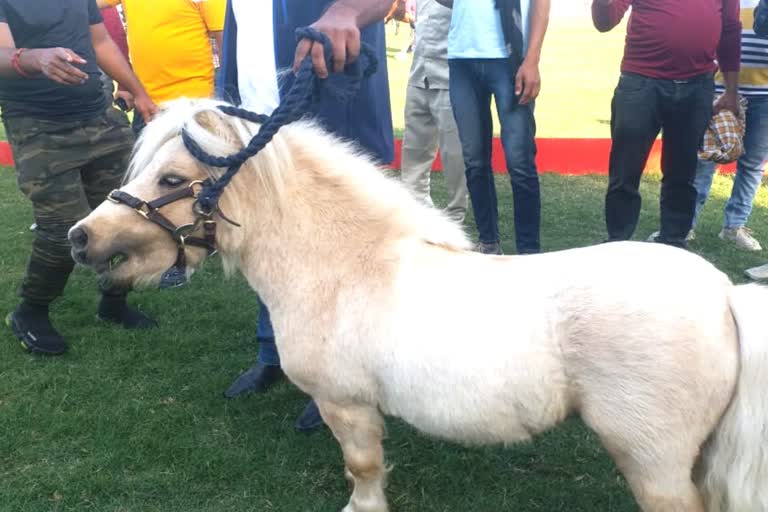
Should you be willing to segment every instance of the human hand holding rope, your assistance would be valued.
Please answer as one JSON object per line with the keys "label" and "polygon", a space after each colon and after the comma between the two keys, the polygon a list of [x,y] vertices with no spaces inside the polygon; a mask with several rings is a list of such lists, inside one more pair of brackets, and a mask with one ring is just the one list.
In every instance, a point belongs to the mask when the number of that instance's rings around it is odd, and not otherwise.
{"label": "human hand holding rope", "polygon": [[302,39],[299,43],[296,50],[293,71],[297,72],[302,62],[307,56],[311,56],[314,69],[317,76],[322,79],[327,78],[330,72],[342,72],[347,64],[354,62],[359,56],[361,49],[361,38],[360,29],[376,21],[383,20],[389,9],[391,2],[380,0],[337,0],[316,22],[308,27],[322,33],[327,37],[331,44],[333,57],[333,65],[330,71],[326,62],[326,51],[321,43],[308,39]]}
{"label": "human hand holding rope", "polygon": [[[360,31],[350,13],[343,9],[330,10],[322,17],[309,27],[325,34],[330,41],[333,49],[333,72],[342,72],[346,64],[354,61],[358,58],[360,51]],[[326,58],[324,48],[321,43],[302,38],[297,47],[294,65],[294,71],[298,71],[299,66],[307,55],[311,55],[314,68],[318,77],[324,79],[328,77],[329,71],[326,65]]]}

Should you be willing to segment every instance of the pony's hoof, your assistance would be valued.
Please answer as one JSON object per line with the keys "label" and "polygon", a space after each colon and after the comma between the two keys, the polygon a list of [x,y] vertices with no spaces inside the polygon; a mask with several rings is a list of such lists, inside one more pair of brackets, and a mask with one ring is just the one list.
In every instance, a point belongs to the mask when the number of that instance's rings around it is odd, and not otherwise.
{"label": "pony's hoof", "polygon": [[341,511],[344,512],[387,512],[389,511],[388,507],[386,503],[381,506],[377,506],[367,507],[369,506],[358,507],[354,506],[351,502]]}

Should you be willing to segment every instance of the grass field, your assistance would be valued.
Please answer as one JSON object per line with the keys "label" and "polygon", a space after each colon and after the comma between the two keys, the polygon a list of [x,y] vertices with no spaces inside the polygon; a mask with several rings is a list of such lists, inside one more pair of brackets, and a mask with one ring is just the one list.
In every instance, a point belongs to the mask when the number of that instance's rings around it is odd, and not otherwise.
{"label": "grass field", "polygon": [[[291,424],[306,400],[291,384],[282,384],[268,394],[227,401],[220,393],[254,359],[255,298],[241,279],[224,280],[218,262],[212,261],[186,289],[136,293],[132,300],[159,320],[161,328],[145,333],[129,333],[99,324],[95,319],[96,296],[94,275],[77,269],[62,300],[54,308],[54,320],[71,341],[72,351],[64,357],[48,359],[26,355],[6,328],[0,336],[0,512],[92,511],[108,512],[323,512],[340,510],[348,498],[340,453],[328,430],[307,436],[294,433]],[[530,443],[507,448],[468,448],[423,437],[398,421],[390,421],[386,450],[394,467],[387,492],[394,511],[445,512],[634,512],[638,510],[614,466],[589,432],[575,419]],[[602,203],[605,178],[544,175],[542,181],[544,249],[552,250],[594,243],[603,237]],[[15,291],[29,250],[31,211],[17,189],[11,169],[0,169],[0,200],[3,222],[0,226],[0,309],[4,313],[15,307]],[[717,180],[693,247],[740,282],[743,268],[763,263],[766,256],[742,253],[720,243],[716,238],[724,200],[730,189],[730,177]],[[644,207],[638,237],[644,237],[657,226],[658,178],[652,175],[643,183]],[[506,178],[497,178],[505,250],[512,252],[511,196]],[[768,192],[761,188],[752,222],[758,237],[768,242]],[[446,198],[442,178],[435,176],[435,195],[438,205]],[[450,322],[451,318],[432,318],[431,322]]]}
{"label": "grass field", "polygon": [[[112,329],[95,321],[96,281],[90,272],[77,268],[63,297],[54,307],[54,320],[73,345],[70,354],[60,358],[39,358],[23,353],[7,328],[0,333],[0,512],[96,511],[101,512],[321,512],[341,510],[348,497],[340,453],[328,430],[306,436],[293,432],[292,423],[306,399],[288,382],[265,394],[227,401],[220,393],[255,358],[254,332],[257,314],[254,294],[240,278],[224,279],[217,260],[211,261],[184,290],[138,292],[131,300],[160,320],[160,328],[142,334]],[[388,492],[393,511],[446,512],[638,512],[625,484],[593,436],[576,419],[530,443],[512,447],[468,448],[423,437],[401,422],[389,420],[386,449],[393,466]],[[623,33],[597,34],[585,19],[553,19],[542,62],[543,92],[536,106],[540,137],[607,137],[608,104],[618,72]],[[542,175],[544,249],[554,250],[595,243],[604,237],[602,206],[605,178]],[[32,235],[27,229],[33,218],[28,204],[16,188],[12,169],[0,169],[0,311],[3,315],[16,305],[15,291],[22,274]],[[766,255],[743,253],[723,244],[716,238],[732,179],[718,177],[692,247],[739,282],[744,268],[766,262]],[[390,39],[390,71],[395,128],[401,129],[405,87],[410,60],[397,60],[393,55],[406,44],[408,29]],[[637,236],[644,239],[658,224],[658,176],[648,176],[643,184],[644,208]],[[504,250],[512,253],[511,195],[506,177],[497,177]],[[768,190],[761,188],[751,222],[758,238],[768,243]],[[445,184],[439,175],[433,179],[436,203],[445,203]],[[433,318],[432,322],[451,322],[450,318]]]}

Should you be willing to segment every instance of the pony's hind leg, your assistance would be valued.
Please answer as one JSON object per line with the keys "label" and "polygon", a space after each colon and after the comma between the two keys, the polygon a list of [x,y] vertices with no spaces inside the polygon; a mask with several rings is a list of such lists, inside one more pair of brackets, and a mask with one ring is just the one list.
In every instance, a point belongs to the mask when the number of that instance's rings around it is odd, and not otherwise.
{"label": "pony's hind leg", "polygon": [[681,424],[678,431],[649,428],[647,423],[638,429],[625,424],[623,428],[615,430],[604,423],[591,421],[589,417],[585,421],[599,435],[603,444],[613,458],[626,479],[638,504],[643,512],[705,512],[702,498],[692,479],[692,470],[698,454],[703,435],[687,433]]}
{"label": "pony's hind leg", "polygon": [[617,458],[618,464],[628,482],[639,505],[643,512],[705,512],[702,499],[691,479],[691,464],[679,464],[672,461],[659,460],[658,464],[650,465],[633,461],[628,461]]}
{"label": "pony's hind leg", "polygon": [[345,463],[345,475],[354,487],[349,503],[341,512],[387,512],[388,508],[384,492],[386,473],[384,462],[382,441],[383,433],[383,419],[377,408],[369,406],[342,406],[328,402],[316,401],[325,423],[329,426],[342,449]]}
{"label": "pony's hind leg", "polygon": [[717,422],[720,409],[717,395],[711,400],[716,404],[710,409],[705,399],[692,394],[676,393],[676,387],[657,385],[655,394],[643,390],[640,385],[623,382],[611,389],[603,385],[601,393],[593,392],[585,396],[580,411],[582,419],[598,436],[626,478],[640,507],[643,512],[704,512],[703,500],[693,481],[692,471],[702,446]]}

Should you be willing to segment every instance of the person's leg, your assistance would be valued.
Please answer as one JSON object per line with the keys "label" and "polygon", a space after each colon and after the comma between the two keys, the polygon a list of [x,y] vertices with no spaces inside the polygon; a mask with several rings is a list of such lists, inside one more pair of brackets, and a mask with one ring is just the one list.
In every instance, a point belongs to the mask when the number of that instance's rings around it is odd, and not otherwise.
{"label": "person's leg", "polygon": [[491,167],[492,119],[490,113],[490,93],[481,74],[483,61],[470,59],[449,59],[450,77],[450,97],[461,143],[466,175],[466,181],[481,245],[498,246],[500,241],[496,193],[494,180]]}
{"label": "person's leg", "polygon": [[[257,338],[260,346],[256,365],[239,378],[227,393],[241,381],[243,385],[248,385],[248,389],[226,396],[230,397],[245,392],[258,392],[265,391],[274,383],[280,379],[283,375],[280,365],[279,355],[276,347],[274,333],[267,307],[259,300],[260,307],[259,320],[257,327]],[[303,432],[310,432],[322,427],[324,423],[315,401],[310,400],[297,418],[295,425],[296,430]]]}
{"label": "person's leg", "polygon": [[37,227],[27,268],[19,292],[22,302],[7,320],[14,333],[29,351],[48,354],[59,354],[67,351],[67,343],[50,323],[48,307],[62,293],[74,266],[67,237],[69,228],[90,211],[81,181],[80,168],[88,162],[87,156],[81,153],[88,142],[82,135],[79,123],[58,123],[29,119],[5,119],[6,132],[13,150],[19,187],[31,202]]}
{"label": "person's leg", "polygon": [[605,215],[609,241],[631,239],[638,222],[641,203],[639,184],[650,150],[661,126],[661,121],[657,95],[656,80],[636,75],[622,74],[612,100],[611,133],[612,143],[609,162],[609,182],[605,200]]}
{"label": "person's leg", "polygon": [[697,195],[695,213],[692,227],[695,227],[701,211],[709,195],[716,170],[716,166],[715,162],[707,160],[698,160],[694,182]]}
{"label": "person's leg", "polygon": [[[259,299],[260,309],[257,328],[257,338],[260,346],[256,365],[237,380],[250,380],[250,387],[247,391],[257,392],[264,391],[283,376],[278,353],[275,342],[275,337],[268,309]],[[315,401],[310,400],[297,418],[295,425],[296,430],[303,432],[310,432],[322,427],[324,423]]]}
{"label": "person's leg", "polygon": [[257,359],[254,365],[239,376],[235,380],[224,393],[224,397],[231,398],[244,394],[264,392],[275,383],[281,379],[283,375],[280,366],[280,358],[276,347],[274,333],[268,309],[259,298],[259,313],[256,332],[256,337],[259,348]]}
{"label": "person's leg", "polygon": [[280,367],[280,361],[275,342],[275,337],[269,311],[265,304],[259,298],[259,314],[256,335],[259,346],[259,352],[257,357],[257,361],[267,366]]}
{"label": "person's leg", "polygon": [[461,143],[450,99],[450,94],[448,90],[431,90],[430,107],[432,114],[437,120],[439,132],[439,145],[443,171],[448,191],[448,203],[445,209],[446,214],[457,223],[463,223],[465,217],[468,200],[468,196]]}
{"label": "person's leg", "polygon": [[[85,150],[89,153],[90,162],[81,169],[81,179],[88,204],[91,209],[95,208],[105,200],[110,191],[120,187],[130,161],[130,157],[135,138],[125,114],[109,106],[102,117],[81,128],[91,143]],[[115,323],[130,329],[155,327],[156,323],[153,319],[127,305],[126,297],[129,290],[112,285],[107,282],[100,282],[102,296],[98,310],[98,318]]]}
{"label": "person's leg", "polygon": [[408,85],[407,90],[405,113],[405,132],[403,138],[402,153],[401,176],[403,182],[412,192],[416,198],[431,206],[433,204],[430,194],[430,182],[431,170],[436,154],[438,143],[438,129],[435,117],[431,111],[429,97],[432,91],[424,88]]}
{"label": "person's leg", "polygon": [[702,79],[687,83],[664,82],[661,99],[662,108],[663,142],[661,164],[663,176],[662,180],[660,205],[661,213],[661,228],[658,241],[681,247],[686,247],[686,238],[693,222],[697,199],[697,191],[694,184],[698,159],[698,153],[704,133],[712,115],[713,83],[711,79]]}
{"label": "person's leg", "polygon": [[745,152],[738,161],[736,174],[734,180],[733,190],[725,208],[725,215],[724,228],[737,228],[745,225],[751,213],[754,199],[762,179],[764,166],[768,158],[768,96],[748,97],[748,107],[746,113],[746,128],[744,140]]}
{"label": "person's leg", "polygon": [[540,253],[540,225],[541,209],[540,186],[535,161],[536,151],[535,136],[536,128],[534,116],[534,104],[520,105],[514,91],[516,69],[512,67],[507,59],[488,60],[489,85],[496,101],[497,111],[501,127],[501,138],[513,192],[516,245],[518,254]]}

